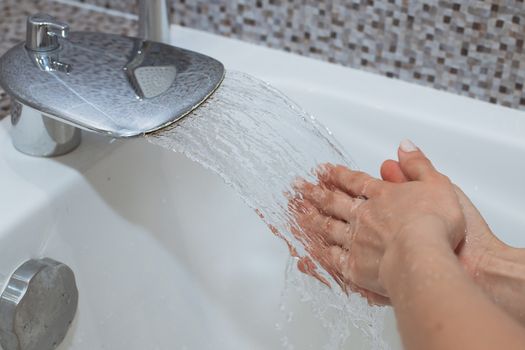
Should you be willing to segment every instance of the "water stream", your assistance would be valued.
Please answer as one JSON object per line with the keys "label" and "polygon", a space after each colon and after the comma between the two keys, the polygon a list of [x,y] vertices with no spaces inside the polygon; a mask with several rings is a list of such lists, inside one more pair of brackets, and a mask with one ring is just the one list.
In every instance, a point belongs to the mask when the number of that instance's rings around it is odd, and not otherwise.
{"label": "water stream", "polygon": [[[239,72],[228,72],[220,88],[195,111],[178,123],[149,136],[150,142],[183,154],[221,176],[227,184],[233,187],[247,204],[258,212],[267,225],[295,247],[300,256],[306,255],[305,249],[290,232],[290,223],[293,219],[289,213],[287,193],[293,192],[292,184],[299,177],[315,181],[315,169],[322,163],[344,164],[352,168],[355,166],[326,128],[322,127],[316,120],[280,92],[260,80]],[[308,302],[330,334],[326,349],[339,349],[348,343],[351,328],[357,328],[364,332],[372,349],[384,349],[388,347],[382,340],[384,310],[378,307],[372,307],[357,294],[345,295],[332,280],[334,288],[330,289],[314,279],[298,272],[292,260],[287,270],[287,290],[292,286],[297,290],[303,301]],[[283,336],[283,346],[288,349],[294,349],[293,343]],[[331,280],[329,275],[322,271],[324,277]]]}

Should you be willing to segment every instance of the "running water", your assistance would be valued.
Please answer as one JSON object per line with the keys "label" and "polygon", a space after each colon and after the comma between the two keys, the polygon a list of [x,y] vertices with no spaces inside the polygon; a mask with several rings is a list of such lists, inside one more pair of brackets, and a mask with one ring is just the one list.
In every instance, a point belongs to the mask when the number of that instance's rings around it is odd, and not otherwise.
{"label": "running water", "polygon": [[[289,213],[287,193],[293,193],[292,184],[299,177],[312,181],[316,180],[315,171],[320,164],[328,162],[356,168],[341,149],[328,130],[319,125],[317,121],[284,95],[264,82],[240,72],[228,72],[219,89],[197,109],[179,122],[147,137],[150,142],[183,154],[216,173],[235,189],[245,202],[256,211],[269,227],[296,249],[299,256],[307,256],[305,249],[290,232],[290,224],[294,217]],[[355,294],[345,295],[330,276],[319,268],[322,275],[335,287],[330,289],[319,282],[296,271],[295,264],[287,269],[287,283],[296,287],[303,300],[308,301],[331,335],[327,349],[339,349],[347,341],[352,325],[366,333],[372,349],[383,349],[387,347],[382,340],[384,309],[369,306],[365,299]],[[293,344],[284,339],[285,347],[293,350]]]}

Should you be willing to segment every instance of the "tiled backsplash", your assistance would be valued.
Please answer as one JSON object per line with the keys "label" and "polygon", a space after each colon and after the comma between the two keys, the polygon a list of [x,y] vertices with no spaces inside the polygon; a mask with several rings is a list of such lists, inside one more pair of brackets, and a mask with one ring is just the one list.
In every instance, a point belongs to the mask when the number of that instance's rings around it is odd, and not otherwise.
{"label": "tiled backsplash", "polygon": [[[364,70],[516,108],[525,109],[524,85],[525,81],[525,6],[523,0],[474,0],[466,1],[436,0],[418,1],[396,0],[225,0],[171,0],[172,22],[183,25],[241,39]],[[122,11],[135,12],[136,0],[82,0]]]}
{"label": "tiled backsplash", "polygon": [[[515,108],[525,109],[524,85],[525,81],[525,0],[473,0],[467,1],[435,0],[419,1],[397,0],[171,0],[172,22],[348,66]],[[72,22],[74,27],[116,32],[134,30],[132,22],[121,18],[114,18],[91,11],[74,9],[64,5],[59,6],[51,0],[28,1],[2,0],[0,4],[0,26],[4,27],[0,33],[0,49],[23,37],[24,25],[13,18],[21,19],[31,11],[44,10]],[[136,12],[136,0],[76,0],[124,12]]]}

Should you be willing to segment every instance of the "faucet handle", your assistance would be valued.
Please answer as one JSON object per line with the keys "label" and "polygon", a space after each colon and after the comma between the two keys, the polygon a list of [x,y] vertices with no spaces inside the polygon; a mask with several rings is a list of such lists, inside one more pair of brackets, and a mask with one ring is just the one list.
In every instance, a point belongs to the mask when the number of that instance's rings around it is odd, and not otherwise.
{"label": "faucet handle", "polygon": [[69,34],[69,24],[59,21],[55,18],[49,15],[43,13],[34,15],[28,17],[27,21],[26,44],[26,48],[33,51],[50,51],[59,48],[58,37],[67,38]]}

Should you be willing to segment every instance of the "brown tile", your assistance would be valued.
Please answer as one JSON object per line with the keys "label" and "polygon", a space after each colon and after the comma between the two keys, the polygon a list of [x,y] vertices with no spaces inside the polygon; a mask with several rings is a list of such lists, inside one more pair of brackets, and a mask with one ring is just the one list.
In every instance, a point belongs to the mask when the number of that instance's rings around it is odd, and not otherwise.
{"label": "brown tile", "polygon": [[[525,110],[525,98],[520,97],[525,79],[525,71],[521,64],[525,59],[525,21],[523,13],[523,0],[509,1],[484,0],[478,1],[425,0],[421,2],[401,0],[335,0],[331,1],[301,0],[171,0],[170,12],[174,23],[284,50],[420,84],[487,101]],[[0,5],[10,19],[11,12],[20,17],[23,12],[42,8],[46,11],[53,11],[63,18],[74,21],[79,25],[101,30],[118,32],[131,25],[104,15],[69,10],[62,14],[48,1],[4,0]],[[106,8],[127,12],[136,12],[136,0],[80,0]],[[19,31],[0,35],[0,49],[23,37]]]}

